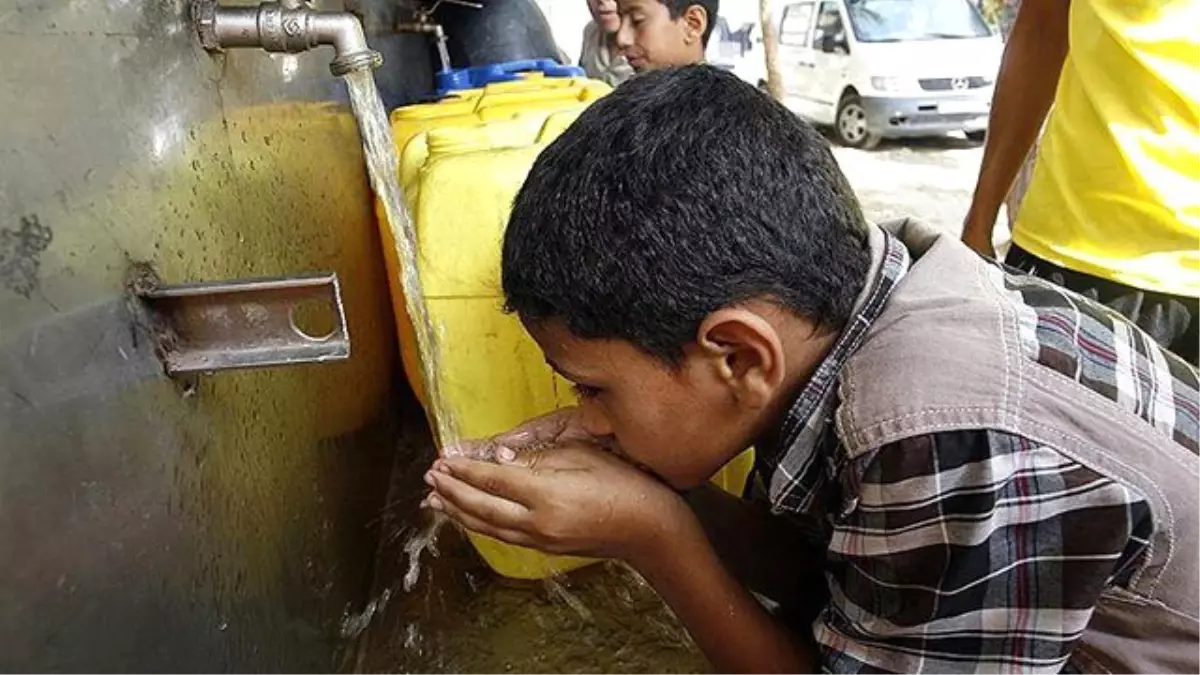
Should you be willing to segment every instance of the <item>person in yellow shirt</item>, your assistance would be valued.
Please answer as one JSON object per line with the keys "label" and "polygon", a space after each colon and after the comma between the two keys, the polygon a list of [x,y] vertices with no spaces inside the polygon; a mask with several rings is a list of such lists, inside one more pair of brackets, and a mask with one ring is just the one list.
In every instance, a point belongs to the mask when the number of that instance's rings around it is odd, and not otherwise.
{"label": "person in yellow shirt", "polygon": [[997,213],[1044,122],[1045,128],[1031,180],[1013,228],[1013,245],[1004,262],[1098,300],[1133,320],[1156,340],[1190,362],[1197,363],[1200,338],[1197,331],[1200,290],[1200,126],[1200,0],[1024,0],[1013,27],[999,75],[978,184],[964,225],[963,240],[982,255],[995,256],[991,238]]}

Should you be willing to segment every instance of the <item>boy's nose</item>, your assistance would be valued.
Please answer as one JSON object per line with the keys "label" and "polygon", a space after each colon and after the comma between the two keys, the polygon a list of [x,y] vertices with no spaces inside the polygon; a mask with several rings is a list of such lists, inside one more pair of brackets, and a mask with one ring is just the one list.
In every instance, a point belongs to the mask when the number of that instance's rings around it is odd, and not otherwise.
{"label": "boy's nose", "polygon": [[597,404],[583,400],[580,406],[580,424],[586,433],[598,439],[607,439],[613,435],[613,429],[607,417]]}
{"label": "boy's nose", "polygon": [[618,49],[624,51],[633,45],[633,31],[631,23],[627,16],[622,16],[620,26],[615,36],[615,43]]}

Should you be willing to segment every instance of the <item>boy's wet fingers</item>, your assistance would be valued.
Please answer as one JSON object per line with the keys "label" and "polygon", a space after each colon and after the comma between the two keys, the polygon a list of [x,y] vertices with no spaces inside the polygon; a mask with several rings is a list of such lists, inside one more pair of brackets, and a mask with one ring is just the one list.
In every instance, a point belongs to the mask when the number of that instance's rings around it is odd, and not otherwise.
{"label": "boy's wet fingers", "polygon": [[441,474],[434,477],[434,485],[437,495],[447,507],[452,506],[459,511],[470,514],[474,517],[504,528],[521,528],[527,519],[528,511],[524,506],[503,497],[482,490],[451,475]]}
{"label": "boy's wet fingers", "polygon": [[523,505],[528,505],[528,498],[535,490],[533,483],[534,476],[526,470],[521,456],[529,453],[519,453],[514,463],[502,464],[455,459],[448,459],[445,463],[451,475],[481,491],[504,498]]}
{"label": "boy's wet fingers", "polygon": [[497,462],[505,463],[512,463],[516,461],[518,456],[517,451],[512,448],[505,446],[498,446],[496,453]]}
{"label": "boy's wet fingers", "polygon": [[497,539],[507,543],[524,546],[529,546],[533,544],[532,540],[521,531],[496,525],[461,509],[456,503],[442,499],[438,509],[460,525],[470,531]]}
{"label": "boy's wet fingers", "polygon": [[500,447],[497,452],[497,461],[502,464],[527,469],[533,468],[543,453],[543,449],[526,449],[522,450],[506,447]]}

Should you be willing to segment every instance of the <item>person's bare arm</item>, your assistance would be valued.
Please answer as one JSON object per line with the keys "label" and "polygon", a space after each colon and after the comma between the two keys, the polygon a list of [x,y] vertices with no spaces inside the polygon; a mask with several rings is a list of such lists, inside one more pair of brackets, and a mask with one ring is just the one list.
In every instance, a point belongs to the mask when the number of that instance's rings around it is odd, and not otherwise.
{"label": "person's bare arm", "polygon": [[824,549],[810,544],[801,526],[780,515],[772,514],[766,504],[733,496],[710,483],[684,493],[684,497],[701,524],[712,546],[729,572],[745,587],[779,605],[775,615],[790,627],[804,626],[805,630],[828,601],[828,590],[824,581]]}
{"label": "person's bare arm", "polygon": [[790,673],[817,672],[819,665],[812,642],[789,631],[768,614],[745,588],[727,571],[698,524],[691,524],[674,537],[661,541],[656,553],[628,561],[654,588],[685,626],[696,643],[714,667],[715,672]]}
{"label": "person's bare arm", "polygon": [[992,235],[999,210],[1038,134],[1052,103],[1068,48],[1068,25],[1070,0],[1023,0],[1006,47],[997,80],[981,168],[971,205],[964,223],[963,241],[983,255],[993,257]]}

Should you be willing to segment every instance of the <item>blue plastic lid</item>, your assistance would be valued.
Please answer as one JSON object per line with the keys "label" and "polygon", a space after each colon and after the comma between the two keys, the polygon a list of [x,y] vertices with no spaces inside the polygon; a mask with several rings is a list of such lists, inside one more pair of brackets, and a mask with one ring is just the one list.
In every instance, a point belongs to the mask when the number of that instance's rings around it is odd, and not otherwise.
{"label": "blue plastic lid", "polygon": [[575,66],[563,65],[551,59],[535,59],[501,63],[475,67],[448,70],[436,74],[435,81],[438,95],[443,96],[454,91],[479,88],[491,83],[514,81],[520,79],[518,72],[540,72],[546,77],[565,78],[585,76],[584,69]]}

